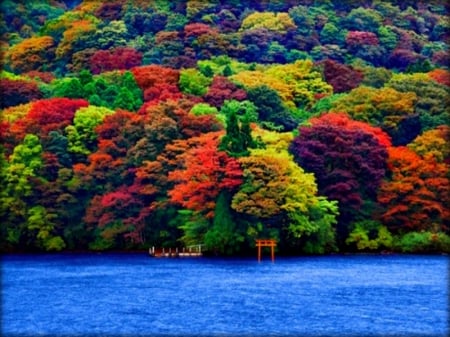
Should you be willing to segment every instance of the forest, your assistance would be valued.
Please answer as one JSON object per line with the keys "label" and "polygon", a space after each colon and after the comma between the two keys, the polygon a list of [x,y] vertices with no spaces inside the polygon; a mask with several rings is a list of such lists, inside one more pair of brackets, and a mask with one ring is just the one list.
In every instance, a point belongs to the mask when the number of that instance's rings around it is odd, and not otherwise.
{"label": "forest", "polygon": [[376,0],[211,0],[207,1],[133,0],[48,0],[20,2],[5,0],[0,2],[1,21],[0,126],[0,231],[2,252],[92,251],[134,251],[157,247],[184,247],[201,244],[208,254],[241,256],[254,253],[256,238],[276,238],[278,253],[289,255],[355,252],[450,253],[450,134],[449,5],[448,1]]}

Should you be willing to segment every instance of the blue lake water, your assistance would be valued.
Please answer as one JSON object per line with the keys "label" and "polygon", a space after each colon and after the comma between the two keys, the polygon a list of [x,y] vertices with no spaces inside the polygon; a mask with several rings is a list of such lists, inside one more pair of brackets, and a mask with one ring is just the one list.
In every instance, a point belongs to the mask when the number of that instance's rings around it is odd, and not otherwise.
{"label": "blue lake water", "polygon": [[274,264],[267,259],[258,264],[257,259],[152,258],[144,254],[58,254],[54,255],[2,255],[2,302],[1,315],[2,335],[19,336],[57,335],[69,336],[96,335],[109,336],[168,335],[175,336],[246,335],[357,336],[448,336],[448,256],[359,255],[314,257],[277,258]]}

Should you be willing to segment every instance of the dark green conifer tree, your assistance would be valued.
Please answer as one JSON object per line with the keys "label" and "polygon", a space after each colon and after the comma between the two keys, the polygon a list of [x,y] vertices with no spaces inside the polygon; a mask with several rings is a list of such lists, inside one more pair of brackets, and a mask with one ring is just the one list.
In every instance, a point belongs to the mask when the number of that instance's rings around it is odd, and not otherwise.
{"label": "dark green conifer tree", "polygon": [[223,70],[222,72],[223,76],[227,77],[233,75],[233,73],[229,65],[226,65]]}
{"label": "dark green conifer tree", "polygon": [[217,198],[212,227],[207,232],[205,236],[205,244],[208,250],[212,251],[218,254],[230,255],[239,251],[244,240],[244,234],[240,233],[234,220],[231,212],[230,203],[230,195],[226,191],[222,191]]}
{"label": "dark green conifer tree", "polygon": [[248,148],[255,148],[255,143],[251,135],[250,123],[247,117],[243,116],[241,123],[235,111],[231,111],[229,115],[227,115],[226,126],[226,135],[222,139],[218,149],[225,151],[232,157],[240,157],[249,155]]}
{"label": "dark green conifer tree", "polygon": [[201,67],[200,70],[201,73],[205,76],[209,78],[212,78],[214,75],[214,73],[211,67],[212,66],[206,65],[205,67]]}

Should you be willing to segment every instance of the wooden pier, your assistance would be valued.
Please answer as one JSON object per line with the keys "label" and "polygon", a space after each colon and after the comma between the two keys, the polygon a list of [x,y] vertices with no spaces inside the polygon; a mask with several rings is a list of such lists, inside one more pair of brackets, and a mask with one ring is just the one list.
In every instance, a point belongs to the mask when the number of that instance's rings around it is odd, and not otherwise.
{"label": "wooden pier", "polygon": [[203,256],[202,249],[202,245],[198,245],[194,246],[184,247],[182,249],[176,248],[163,248],[155,249],[155,247],[153,247],[149,248],[149,255],[153,257],[164,257],[168,258],[181,257],[198,257]]}
{"label": "wooden pier", "polygon": [[275,256],[274,251],[277,244],[276,240],[274,239],[257,239],[256,242],[256,246],[258,250],[258,262],[262,261],[261,260],[262,247],[270,247],[271,249],[271,261],[274,262],[275,258]]}

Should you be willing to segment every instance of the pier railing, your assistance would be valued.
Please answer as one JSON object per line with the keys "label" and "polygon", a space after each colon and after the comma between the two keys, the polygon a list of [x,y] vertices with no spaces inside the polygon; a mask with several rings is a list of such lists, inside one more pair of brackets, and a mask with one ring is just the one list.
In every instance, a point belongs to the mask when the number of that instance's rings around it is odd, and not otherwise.
{"label": "pier railing", "polygon": [[155,257],[197,257],[203,255],[202,249],[202,245],[195,245],[180,248],[179,247],[171,248],[157,248],[153,247],[149,248],[149,255]]}

